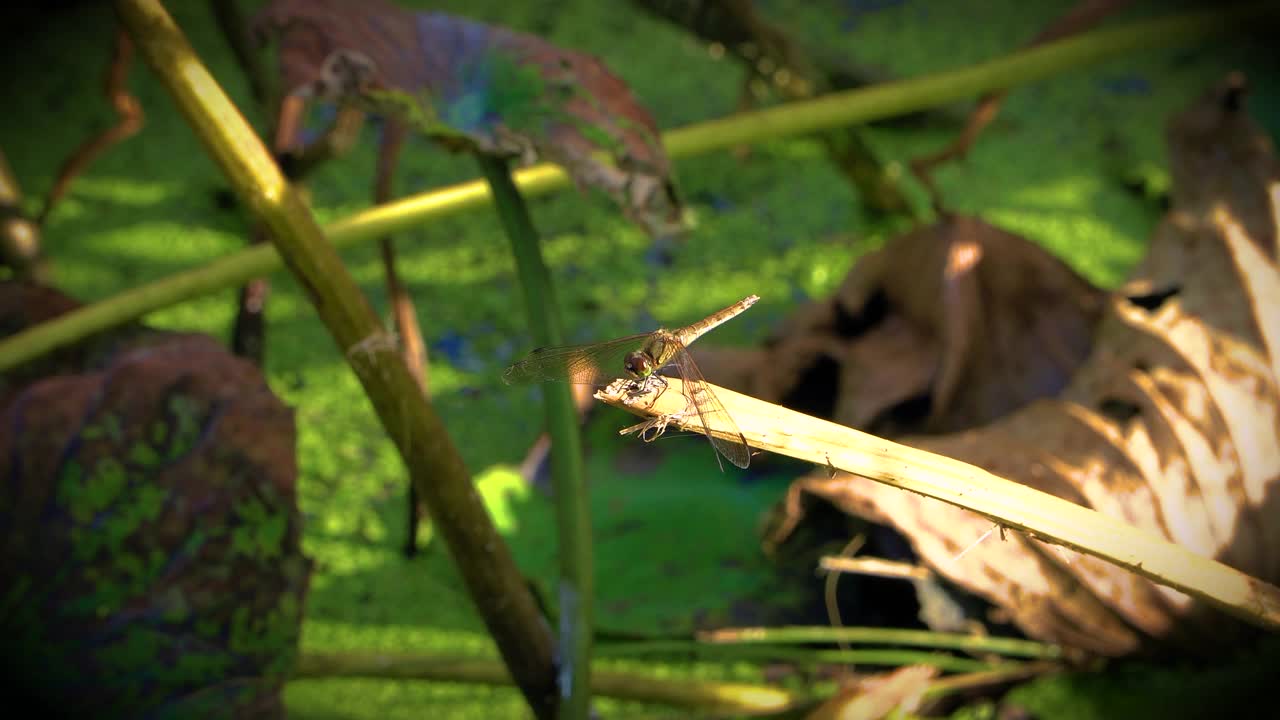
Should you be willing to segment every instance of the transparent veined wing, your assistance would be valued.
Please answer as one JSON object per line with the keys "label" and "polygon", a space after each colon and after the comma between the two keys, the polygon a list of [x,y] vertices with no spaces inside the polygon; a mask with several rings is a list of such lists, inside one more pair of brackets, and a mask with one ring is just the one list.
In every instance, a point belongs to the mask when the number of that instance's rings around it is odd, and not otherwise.
{"label": "transparent veined wing", "polygon": [[642,348],[649,334],[639,334],[598,343],[538,348],[508,368],[502,376],[506,384],[516,384],[546,381],[555,381],[604,386],[617,379],[628,377],[623,362],[628,353]]}
{"label": "transparent veined wing", "polygon": [[[692,401],[708,437],[714,448],[734,465],[744,469],[749,466],[751,450],[740,430],[721,402],[712,391],[687,350],[682,346],[675,351],[673,362],[684,383],[684,394]],[[711,434],[712,427],[729,434],[731,439],[722,438]]]}

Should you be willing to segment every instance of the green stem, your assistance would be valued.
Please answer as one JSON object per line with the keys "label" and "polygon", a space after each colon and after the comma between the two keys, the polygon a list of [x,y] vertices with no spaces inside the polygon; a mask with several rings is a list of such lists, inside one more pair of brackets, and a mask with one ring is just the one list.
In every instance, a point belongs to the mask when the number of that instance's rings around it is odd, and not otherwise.
{"label": "green stem", "polygon": [[[551,457],[559,533],[560,581],[559,604],[561,718],[578,720],[588,717],[590,696],[589,673],[592,633],[593,593],[593,564],[589,505],[585,482],[577,414],[568,383],[542,383],[546,421],[551,440]],[[493,194],[494,203],[511,246],[534,342],[541,347],[564,343],[553,284],[540,250],[540,241],[521,194],[512,179],[506,161],[482,155],[477,160]]]}
{"label": "green stem", "polygon": [[792,644],[837,643],[841,642],[926,647],[1041,659],[1058,659],[1063,656],[1059,647],[1025,639],[893,628],[867,627],[785,626],[784,627],[728,628],[700,635],[700,642],[716,644]]}
{"label": "green stem", "polygon": [[930,683],[925,693],[926,699],[935,700],[953,694],[1001,685],[1007,685],[1017,681],[1047,674],[1061,672],[1067,669],[1064,665],[1053,661],[1041,660],[1022,663],[1008,664],[988,670],[962,674],[958,674],[936,679]]}
{"label": "green stem", "polygon": [[[703,154],[740,145],[874,121],[1036,81],[1138,49],[1185,45],[1239,28],[1254,27],[1276,16],[1276,4],[1264,2],[1183,14],[1086,33],[965,68],[830,95],[681,128],[663,135],[668,155],[673,158]],[[127,322],[152,311],[241,284],[250,279],[278,269],[282,262],[269,245],[244,250],[208,264],[119,294],[0,341],[0,372],[100,331]],[[332,245],[343,248],[417,226],[425,221],[488,205],[491,198],[484,181],[471,181],[362,211],[324,228]],[[540,195],[568,186],[569,178],[561,169],[545,164],[515,172],[516,184],[526,196]]]}
{"label": "green stem", "polygon": [[334,248],[327,243],[305,203],[287,182],[256,134],[211,75],[159,0],[116,0],[118,16],[146,60],[243,203],[269,229],[273,244],[311,300],[316,312],[350,363],[388,436],[394,441],[409,473],[449,549],[467,589],[514,678],[538,718],[551,718],[556,704],[551,636],[506,543],[497,531],[443,423],[397,352],[380,352],[375,341],[388,335]]}
{"label": "green stem", "polygon": [[[622,700],[665,704],[688,709],[699,714],[727,715],[737,717],[774,714],[804,705],[813,698],[783,688],[757,684],[648,677],[628,672],[592,669],[591,684],[598,694]],[[340,652],[303,652],[291,682],[337,678],[368,678],[454,682],[493,685],[510,685],[510,677],[501,663],[486,658],[443,656],[420,653],[393,653],[366,651],[344,651]]]}
{"label": "green stem", "polygon": [[804,103],[790,103],[746,114],[706,122],[672,131],[663,136],[669,156],[676,157],[757,142],[762,139],[800,135],[899,115],[1037,81],[1075,68],[1139,50],[1182,45],[1205,39],[1210,36],[1274,20],[1278,13],[1275,3],[1251,3],[1188,13],[1098,30],[1026,49],[970,66],[850,91],[828,94]]}
{"label": "green stem", "polygon": [[882,648],[846,650],[769,645],[722,645],[677,641],[667,642],[620,643],[600,646],[595,650],[599,658],[632,658],[657,655],[667,657],[690,657],[702,660],[764,662],[774,661],[801,664],[835,664],[897,666],[920,664],[931,665],[948,672],[969,672],[984,671],[1013,664],[1009,662],[996,663],[938,652]]}

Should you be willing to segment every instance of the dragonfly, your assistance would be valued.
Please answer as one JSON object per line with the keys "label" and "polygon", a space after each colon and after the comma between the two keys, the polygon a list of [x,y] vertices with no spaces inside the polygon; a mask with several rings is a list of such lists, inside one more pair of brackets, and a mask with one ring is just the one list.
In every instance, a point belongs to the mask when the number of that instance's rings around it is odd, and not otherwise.
{"label": "dragonfly", "polygon": [[[630,393],[638,395],[665,388],[667,384],[658,371],[671,366],[683,382],[683,394],[693,407],[706,434],[716,451],[735,466],[746,469],[749,465],[751,450],[740,430],[704,378],[687,349],[690,344],[706,333],[740,314],[757,302],[760,297],[752,295],[699,321],[675,330],[660,328],[654,331],[591,344],[539,348],[505,370],[503,380],[508,384],[548,381],[562,381],[603,387],[621,379],[631,381]],[[713,427],[725,433],[729,438],[712,435]]]}

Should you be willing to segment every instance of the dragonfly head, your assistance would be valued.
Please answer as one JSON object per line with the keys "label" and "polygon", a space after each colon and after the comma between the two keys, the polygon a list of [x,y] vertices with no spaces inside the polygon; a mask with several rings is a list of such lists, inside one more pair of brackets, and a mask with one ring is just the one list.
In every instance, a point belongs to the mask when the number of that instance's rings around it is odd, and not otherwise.
{"label": "dragonfly head", "polygon": [[647,353],[637,350],[627,354],[624,360],[624,369],[628,374],[637,379],[643,379],[651,375],[657,369],[654,360]]}

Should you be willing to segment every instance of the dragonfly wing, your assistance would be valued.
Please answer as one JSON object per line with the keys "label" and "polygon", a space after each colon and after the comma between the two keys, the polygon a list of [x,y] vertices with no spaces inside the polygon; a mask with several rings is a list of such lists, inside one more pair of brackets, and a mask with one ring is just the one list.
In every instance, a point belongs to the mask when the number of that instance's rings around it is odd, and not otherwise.
{"label": "dragonfly wing", "polygon": [[623,365],[627,354],[642,347],[647,334],[640,334],[594,344],[548,347],[536,349],[506,370],[503,375],[504,383],[513,384],[547,381],[559,381],[580,384],[604,386],[616,379],[628,376]]}
{"label": "dragonfly wing", "polygon": [[[747,468],[750,462],[751,450],[740,430],[726,409],[710,388],[685,347],[681,346],[675,352],[673,362],[683,381],[685,395],[692,400],[704,429],[714,448],[724,457],[739,468]],[[720,438],[710,433],[713,428],[730,434],[731,439]]]}

